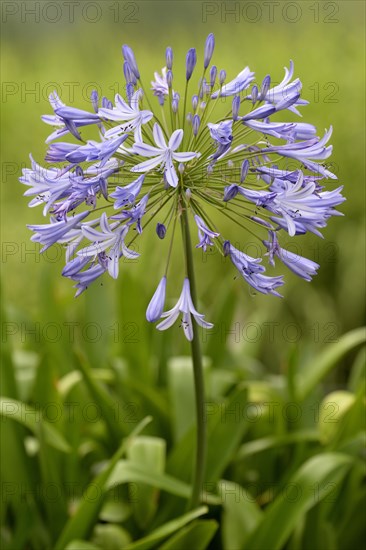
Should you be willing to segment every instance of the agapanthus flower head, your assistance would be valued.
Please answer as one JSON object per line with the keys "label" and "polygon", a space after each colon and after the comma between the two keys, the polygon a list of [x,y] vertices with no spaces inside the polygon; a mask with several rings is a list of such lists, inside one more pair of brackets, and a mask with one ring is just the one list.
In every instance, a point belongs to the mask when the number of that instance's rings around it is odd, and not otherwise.
{"label": "agapanthus flower head", "polygon": [[[173,90],[173,50],[169,46],[165,52],[165,66],[154,73],[152,92],[144,90],[134,52],[128,44],[123,46],[123,71],[126,82],[126,96],[117,94],[112,102],[92,91],[90,111],[65,105],[55,91],[49,98],[54,113],[41,118],[55,129],[47,139],[46,168],[31,160],[31,167],[24,169],[20,181],[26,185],[31,207],[42,205],[44,216],[50,216],[50,223],[30,225],[33,240],[42,244],[44,250],[58,242],[66,246],[66,262],[62,274],[75,282],[77,296],[104,274],[118,278],[122,258],[136,260],[139,256],[135,248],[146,228],[155,227],[155,236],[161,262],[160,282],[147,308],[146,317],[149,322],[159,322],[157,328],[162,331],[172,326],[178,318],[187,338],[192,340],[194,322],[206,329],[212,327],[198,311],[188,267],[182,277],[180,298],[172,309],[164,312],[176,226],[180,221],[186,232],[190,226],[198,236],[193,245],[196,254],[206,254],[208,249],[215,248],[232,262],[237,271],[256,293],[277,296],[284,283],[284,276],[267,274],[267,268],[278,260],[298,276],[310,282],[320,265],[280,245],[282,235],[297,239],[309,231],[319,236],[331,216],[341,215],[336,209],[344,200],[341,187],[326,191],[326,180],[337,178],[325,163],[333,151],[329,143],[332,127],[321,136],[311,123],[287,121],[285,113],[300,114],[298,109],[309,102],[301,98],[302,83],[298,78],[294,79],[294,65],[292,60],[280,84],[273,86],[269,73],[257,81],[249,66],[228,77],[226,71],[211,64],[215,43],[213,33],[205,41],[201,63],[195,48],[189,48],[185,61],[185,87],[181,91]],[[245,252],[246,235],[256,239],[262,251],[256,258]],[[219,223],[225,217],[233,223],[229,234],[223,235]],[[83,139],[84,127],[95,128],[95,139]],[[214,110],[227,102],[227,115],[219,117]],[[178,267],[182,273],[188,263],[180,255]],[[183,238],[184,248],[191,239]]]}

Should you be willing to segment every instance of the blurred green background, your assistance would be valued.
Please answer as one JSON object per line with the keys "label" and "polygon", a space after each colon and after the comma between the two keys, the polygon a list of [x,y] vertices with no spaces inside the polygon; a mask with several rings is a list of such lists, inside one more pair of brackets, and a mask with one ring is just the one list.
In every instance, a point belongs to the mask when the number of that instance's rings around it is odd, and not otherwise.
{"label": "blurred green background", "polygon": [[[364,107],[365,92],[365,2],[105,2],[2,1],[2,97],[1,101],[2,183],[2,218],[3,368],[2,481],[6,483],[1,516],[1,542],[4,550],[59,548],[116,550],[181,516],[186,509],[195,446],[192,368],[188,358],[190,348],[177,325],[163,334],[145,321],[145,309],[161,277],[168,243],[159,241],[153,231],[145,230],[139,244],[140,260],[123,263],[118,281],[105,277],[76,300],[71,281],[61,278],[64,250],[55,246],[41,257],[26,225],[44,222],[41,209],[29,209],[18,179],[30,153],[42,165],[49,129],[39,117],[51,111],[47,97],[55,88],[67,105],[90,109],[89,95],[96,88],[110,99],[124,87],[121,46],[127,42],[134,50],[146,88],[165,63],[164,49],[169,45],[174,49],[174,89],[184,82],[186,50],[196,46],[200,65],[207,33],[215,32],[216,46],[213,62],[232,78],[246,65],[256,72],[259,84],[268,72],[276,84],[282,80],[284,68],[292,58],[309,105],[301,109],[302,121],[316,124],[320,135],[333,124],[331,168],[339,177],[328,189],[342,183],[347,200],[340,208],[345,217],[332,218],[322,240],[311,235],[294,239],[296,251],[320,263],[319,273],[310,284],[285,271],[284,299],[252,294],[230,264],[214,254],[195,253],[200,310],[216,325],[212,332],[202,333],[207,393],[209,446],[206,479],[215,495],[206,518],[181,529],[192,517],[171,525],[162,538],[154,539],[160,549],[194,548],[200,537],[207,538],[198,548],[231,550],[241,548],[331,549],[351,550],[364,541],[364,420],[365,354],[354,349],[365,340],[361,330],[341,336],[364,324],[365,291],[365,158]],[[154,419],[119,462],[115,472],[116,494],[98,476],[101,463],[113,467],[112,455],[135,425],[149,414]],[[168,305],[175,302],[183,275],[183,258],[178,238],[168,285]],[[244,246],[245,236],[230,224],[223,224],[221,233]],[[83,499],[86,488],[101,483],[101,500]],[[51,484],[60,490],[60,498],[52,499],[36,491]],[[138,487],[140,499],[134,500],[131,491]],[[55,420],[52,406],[62,412]],[[70,418],[70,403],[78,405]],[[166,546],[158,542],[170,536]]]}
{"label": "blurred green background", "polygon": [[[334,153],[330,160],[348,199],[341,208],[346,217],[332,218],[322,240],[312,236],[296,241],[300,251],[321,264],[319,275],[310,285],[286,272],[285,300],[262,296],[253,298],[243,282],[234,279],[233,268],[213,254],[205,259],[196,251],[199,293],[207,318],[220,325],[215,329],[224,342],[227,330],[235,330],[226,336],[228,345],[240,355],[243,346],[253,343],[267,367],[277,369],[285,350],[294,343],[304,348],[322,346],[338,339],[341,334],[363,323],[364,311],[364,138],[364,2],[229,3],[211,2],[106,2],[65,3],[33,2],[3,2],[2,65],[2,239],[3,283],[8,319],[18,324],[6,338],[16,346],[24,340],[31,347],[36,338],[26,331],[33,321],[47,322],[54,307],[53,322],[94,322],[100,325],[107,355],[115,339],[119,352],[133,354],[143,339],[156,341],[151,328],[145,326],[144,311],[160,277],[160,253],[155,235],[144,234],[140,242],[141,260],[123,267],[118,283],[106,279],[75,301],[71,283],[60,276],[63,263],[62,252],[57,246],[40,259],[37,246],[30,242],[26,224],[42,222],[41,209],[29,209],[22,194],[25,188],[17,181],[23,167],[29,165],[28,155],[31,151],[37,161],[42,162],[46,149],[45,141],[50,129],[40,121],[40,115],[51,112],[46,97],[55,88],[67,104],[88,108],[90,93],[95,87],[112,99],[116,91],[123,89],[121,45],[126,42],[134,48],[145,83],[149,84],[154,72],[165,64],[165,47],[170,44],[174,50],[175,85],[183,81],[185,54],[189,47],[196,46],[201,57],[205,38],[210,31],[216,35],[215,63],[233,77],[247,64],[255,71],[259,82],[269,72],[274,82],[279,82],[290,59],[295,61],[295,74],[303,81],[303,96],[311,103],[302,109],[304,121],[314,123],[321,133],[332,124]],[[133,311],[125,311],[122,323],[136,323],[137,342],[128,342],[128,327],[118,339],[110,326],[121,321],[119,309],[125,296],[135,293]],[[221,307],[230,292],[235,298],[235,311],[227,320]],[[189,350],[175,327],[173,340],[176,353]],[[180,274],[183,258],[177,250],[173,269]],[[68,343],[68,331],[62,330],[62,339]],[[172,284],[171,299],[179,291]],[[230,237],[245,238],[237,232]]]}

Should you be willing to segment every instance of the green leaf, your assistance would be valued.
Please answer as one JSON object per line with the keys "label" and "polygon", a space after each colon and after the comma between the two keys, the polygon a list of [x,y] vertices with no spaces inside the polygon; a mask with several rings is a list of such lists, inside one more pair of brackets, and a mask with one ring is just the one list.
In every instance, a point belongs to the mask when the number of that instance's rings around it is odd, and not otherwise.
{"label": "green leaf", "polygon": [[301,401],[305,399],[326,375],[335,367],[342,357],[352,350],[366,341],[366,328],[361,328],[352,331],[341,337],[337,343],[331,345],[304,367],[303,371],[298,374],[296,381],[296,388],[297,399]]}
{"label": "green leaf", "polygon": [[[208,438],[205,483],[204,489],[211,492],[215,492],[217,481],[234,456],[235,451],[249,425],[243,417],[243,412],[245,408],[247,392],[246,388],[240,386],[224,401],[206,401],[206,408],[207,428]],[[175,446],[168,459],[168,468],[169,473],[186,481],[190,481],[194,462],[195,440],[195,429],[191,429]],[[179,502],[171,500],[169,506],[159,512],[159,519],[163,521],[173,514],[178,514],[181,510]],[[207,498],[203,496],[204,502],[210,503]]]}
{"label": "green leaf", "polygon": [[76,539],[72,541],[66,546],[65,550],[100,550],[100,547],[86,541]]}
{"label": "green leaf", "polygon": [[99,515],[99,519],[104,522],[111,523],[121,523],[125,521],[131,514],[131,510],[129,505],[127,501],[117,500],[116,496],[114,494],[106,500],[103,506]]}
{"label": "green leaf", "polygon": [[93,531],[92,542],[96,544],[100,548],[104,550],[120,550],[124,547],[131,542],[131,537],[127,530],[120,526],[113,524],[97,524]]}
{"label": "green leaf", "polygon": [[106,468],[96,476],[90,485],[96,498],[86,498],[82,500],[75,514],[69,520],[66,524],[63,531],[56,544],[53,550],[64,550],[68,543],[75,539],[84,539],[89,536],[97,520],[103,504],[108,480],[114,468],[121,457],[126,451],[133,438],[137,436],[145,427],[151,421],[151,417],[147,417],[131,432],[130,436],[123,441],[119,448],[110,460]]}
{"label": "green leaf", "polygon": [[[83,380],[83,374],[79,371],[75,370],[70,372],[61,378],[57,382],[57,388],[62,397],[65,399],[72,389]],[[91,375],[95,380],[100,381],[107,383],[113,383],[115,378],[113,371],[110,369],[105,369],[100,368],[91,370]]]}
{"label": "green leaf", "polygon": [[126,426],[122,423],[118,422],[118,414],[116,414],[116,403],[102,385],[96,380],[85,356],[81,350],[78,349],[74,352],[78,360],[77,365],[82,374],[87,387],[91,395],[100,408],[103,417],[113,440],[118,442],[121,438],[127,434]]}
{"label": "green leaf", "polygon": [[[141,436],[134,439],[129,448],[127,454],[128,459],[135,465],[138,466],[152,474],[163,474],[165,467],[166,444],[164,440],[160,438],[145,436]],[[145,529],[156,512],[158,505],[158,493],[157,489],[149,484],[141,483],[135,483],[130,488],[134,496],[132,503],[135,519],[140,527]]]}
{"label": "green leaf", "polygon": [[323,444],[327,444],[334,439],[339,429],[340,423],[342,418],[346,413],[354,404],[356,399],[353,393],[345,391],[335,391],[327,395],[322,402],[319,409],[319,420],[318,427],[319,425],[320,438]]}
{"label": "green leaf", "polygon": [[261,519],[263,514],[261,510],[255,501],[249,499],[249,493],[244,490],[244,488],[237,484],[226,480],[222,480],[219,485],[219,492],[223,503],[222,524],[222,538],[224,550],[231,550],[234,548],[243,548],[246,540],[250,532],[253,531]]}
{"label": "green leaf", "polygon": [[357,389],[365,386],[366,376],[366,346],[360,350],[357,356],[353,365],[349,378],[348,385],[348,389],[356,393]]}
{"label": "green leaf", "polygon": [[[233,457],[237,448],[249,426],[247,420],[244,415],[245,408],[247,401],[247,389],[239,386],[238,389],[232,393],[228,401],[220,404],[212,403],[211,409],[207,409],[207,414],[212,416],[208,429],[208,449],[205,480],[210,483],[216,483]],[[207,406],[211,405],[208,402]]]}
{"label": "green leaf", "polygon": [[168,385],[170,401],[172,410],[173,430],[175,441],[179,441],[195,423],[195,410],[194,383],[192,361],[190,357],[183,356],[181,357],[174,357],[168,361]]}
{"label": "green leaf", "polygon": [[190,548],[196,550],[205,550],[208,546],[218,528],[218,523],[213,520],[197,520],[190,525],[183,528],[177,533],[162,545],[160,546],[160,550],[186,550]]}
{"label": "green leaf", "polygon": [[[131,482],[142,483],[165,491],[169,493],[186,499],[191,496],[191,486],[176,478],[164,473],[158,473],[147,470],[136,464],[126,460],[119,460],[109,478],[106,484],[106,488],[112,488],[119,484]],[[206,493],[204,495],[205,501],[210,504],[217,504],[221,501],[214,495]]]}
{"label": "green leaf", "polygon": [[205,506],[202,506],[173,520],[168,522],[156,529],[150,534],[127,546],[126,546],[124,550],[148,550],[152,548],[170,535],[177,532],[180,529],[195,519],[207,513],[209,509]]}
{"label": "green leaf", "polygon": [[243,444],[239,449],[236,455],[235,459],[240,460],[248,456],[274,448],[298,443],[315,442],[319,442],[319,434],[317,430],[300,430],[295,432],[291,432],[284,435],[266,437],[253,440]]}
{"label": "green leaf", "polygon": [[14,420],[31,430],[36,437],[40,438],[42,433],[48,445],[49,445],[60,451],[68,453],[71,450],[69,445],[63,437],[53,426],[53,425],[43,419],[41,410],[33,408],[27,404],[5,397],[0,397],[0,415],[5,418]]}
{"label": "green leaf", "polygon": [[338,453],[324,453],[308,460],[292,477],[274,501],[266,510],[262,519],[249,537],[245,545],[246,550],[261,550],[266,549],[281,550],[298,523],[310,508],[316,505],[340,483],[349,470],[353,462],[351,457]]}

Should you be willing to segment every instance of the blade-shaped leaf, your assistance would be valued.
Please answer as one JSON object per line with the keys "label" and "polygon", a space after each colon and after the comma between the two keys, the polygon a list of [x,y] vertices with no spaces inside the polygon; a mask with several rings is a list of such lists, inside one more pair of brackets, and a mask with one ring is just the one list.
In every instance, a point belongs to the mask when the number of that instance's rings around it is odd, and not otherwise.
{"label": "blade-shaped leaf", "polygon": [[[191,489],[190,485],[168,474],[153,472],[127,460],[119,460],[109,478],[106,484],[106,488],[111,488],[117,485],[130,482],[143,483],[183,498],[188,499],[191,495]],[[214,495],[206,493],[204,495],[205,502],[212,504],[217,504],[221,501]]]}
{"label": "blade-shaped leaf", "polygon": [[[129,448],[127,454],[128,459],[135,465],[140,467],[151,473],[163,474],[165,467],[166,444],[164,440],[156,437],[141,436],[134,439]],[[158,490],[149,484],[141,483],[134,483],[132,488],[134,495],[132,505],[136,521],[141,528],[146,528],[154,515],[158,506]]]}
{"label": "blade-shaped leaf", "polygon": [[49,423],[43,419],[42,412],[38,409],[33,408],[27,404],[5,397],[0,397],[0,415],[5,418],[14,420],[31,430],[37,437],[41,437],[41,430],[47,444],[63,452],[70,452],[70,447],[62,435]]}
{"label": "blade-shaped leaf", "polygon": [[80,349],[76,349],[75,353],[78,360],[77,365],[84,378],[85,384],[98,405],[99,406],[106,424],[114,441],[119,441],[121,437],[125,436],[128,432],[124,423],[118,421],[118,414],[116,414],[116,403],[101,384],[95,378],[84,354]]}
{"label": "blade-shaped leaf", "polygon": [[234,548],[243,548],[248,535],[257,525],[261,519],[263,514],[256,502],[248,498],[248,494],[242,487],[235,483],[226,480],[222,480],[219,485],[219,492],[223,503],[222,524],[222,537],[224,550],[231,550]]}
{"label": "blade-shaped leaf", "polygon": [[245,457],[277,447],[299,443],[304,443],[308,442],[310,443],[319,441],[319,434],[317,430],[301,430],[288,433],[282,436],[272,436],[256,439],[243,444],[239,449],[234,459],[239,460]]}
{"label": "blade-shaped leaf", "polygon": [[280,494],[266,510],[262,519],[249,537],[245,545],[245,549],[252,550],[261,550],[269,548],[273,550],[280,550],[284,545],[298,523],[307,511],[320,502],[344,477],[352,465],[352,457],[338,453],[324,453],[308,460],[294,475],[284,489],[284,494]]}
{"label": "blade-shaped leaf", "polygon": [[304,400],[318,383],[330,372],[332,368],[336,366],[339,360],[350,351],[366,341],[366,328],[361,328],[352,331],[341,337],[337,343],[331,345],[304,367],[301,373],[298,374],[296,382],[296,392],[298,400]]}
{"label": "blade-shaped leaf", "polygon": [[80,504],[75,514],[69,519],[53,550],[64,550],[68,543],[75,539],[84,539],[88,537],[92,530],[97,520],[104,501],[105,493],[107,489],[107,483],[112,471],[121,457],[126,451],[133,437],[137,436],[145,427],[151,421],[151,417],[147,417],[131,432],[130,436],[123,441],[119,448],[113,456],[104,470],[96,476],[91,485],[93,490],[93,495],[97,494],[97,498],[85,498]]}
{"label": "blade-shaped leaf", "polygon": [[125,550],[148,550],[155,547],[157,544],[189,523],[193,520],[207,513],[209,509],[205,506],[201,507],[164,524],[145,537],[142,538],[125,547]]}
{"label": "blade-shaped leaf", "polygon": [[182,529],[162,545],[160,546],[160,550],[186,550],[190,548],[196,550],[205,550],[215,534],[218,528],[218,523],[213,520],[197,520]]}

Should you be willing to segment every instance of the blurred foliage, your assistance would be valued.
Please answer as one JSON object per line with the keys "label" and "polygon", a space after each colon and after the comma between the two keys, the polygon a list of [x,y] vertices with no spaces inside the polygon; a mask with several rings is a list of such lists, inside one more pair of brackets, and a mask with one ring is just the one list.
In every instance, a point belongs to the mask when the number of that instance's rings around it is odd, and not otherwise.
{"label": "blurred foliage", "polygon": [[326,394],[321,384],[328,373],[338,366],[340,360],[366,342],[366,330],[358,329],[344,336],[317,356],[310,357],[301,369],[298,357],[290,356],[288,376],[264,374],[260,364],[233,360],[225,368],[206,362],[205,371],[207,390],[205,405],[208,435],[208,452],[205,482],[202,488],[202,507],[187,513],[195,445],[195,418],[190,404],[193,387],[192,368],[186,357],[176,357],[166,363],[167,379],[159,384],[159,368],[151,385],[144,370],[132,369],[120,356],[103,363],[103,368],[94,368],[81,350],[76,349],[69,358],[63,375],[56,359],[62,357],[62,343],[51,354],[44,343],[39,346],[36,362],[32,353],[26,351],[20,356],[4,345],[0,410],[2,426],[2,548],[12,550],[23,548],[85,549],[206,548],[229,550],[248,549],[347,548],[356,547],[366,534],[362,511],[366,498],[364,452],[365,378],[364,353],[359,351],[353,363],[349,387]]}
{"label": "blurred foliage", "polygon": [[[363,25],[364,4],[360,2],[333,2],[337,9],[322,2],[299,2],[296,13],[286,2],[278,3],[271,17],[267,3],[258,3],[261,7],[257,15],[242,3],[232,3],[241,12],[234,17],[225,12],[224,3],[190,2],[108,2],[99,3],[100,13],[83,1],[74,6],[74,22],[70,23],[69,8],[62,6],[60,21],[50,22],[57,14],[52,8],[42,11],[40,2],[39,24],[19,1],[16,15],[6,15],[2,36],[2,68],[3,90],[2,129],[3,210],[8,222],[3,227],[3,262],[10,317],[14,322],[42,316],[40,294],[46,279],[52,281],[48,296],[73,320],[79,320],[87,308],[89,321],[100,322],[101,318],[117,320],[117,311],[95,308],[96,316],[90,317],[96,293],[104,303],[106,296],[114,305],[123,299],[123,294],[131,292],[130,277],[141,294],[141,306],[145,307],[158,282],[161,255],[149,253],[156,245],[165,256],[164,244],[146,231],[140,243],[142,259],[122,269],[120,288],[106,277],[102,287],[74,302],[71,282],[60,277],[63,259],[62,249],[55,247],[40,259],[37,246],[29,241],[30,235],[25,223],[37,223],[43,219],[40,209],[28,210],[23,187],[17,180],[22,167],[29,165],[29,152],[41,163],[46,151],[45,141],[49,129],[40,119],[40,115],[51,112],[46,96],[56,88],[66,103],[88,109],[91,90],[96,87],[111,99],[117,90],[123,91],[121,44],[128,43],[134,48],[147,88],[155,71],[165,65],[164,48],[170,44],[174,48],[175,86],[178,90],[184,79],[185,52],[194,44],[201,56],[206,35],[212,30],[216,37],[215,63],[232,77],[247,63],[255,71],[259,82],[269,72],[274,82],[279,82],[291,57],[295,63],[295,73],[303,81],[303,95],[311,104],[302,109],[303,120],[316,124],[320,134],[332,124],[334,152],[330,160],[348,199],[341,208],[346,218],[334,218],[324,232],[325,240],[312,236],[296,238],[295,249],[322,264],[319,274],[310,286],[286,272],[285,300],[259,296],[254,299],[242,281],[234,281],[233,267],[214,254],[203,257],[199,249],[196,253],[199,291],[208,319],[214,320],[210,297],[215,292],[220,298],[228,288],[237,295],[235,319],[244,324],[260,315],[260,322],[280,323],[275,333],[277,346],[262,346],[266,364],[276,354],[277,361],[281,361],[281,351],[292,337],[296,343],[321,345],[332,341],[348,330],[363,324],[364,314],[364,226],[364,143],[363,121],[364,76]],[[175,275],[182,271],[183,260],[179,241],[170,284],[172,298],[179,288],[174,288]],[[237,228],[222,223],[222,230],[230,239],[244,243],[251,239]],[[141,322],[141,310],[136,307],[136,317],[129,311],[125,322]],[[301,333],[296,341],[296,331],[286,338],[287,323],[294,323]],[[157,274],[146,278],[147,272]]]}
{"label": "blurred foliage", "polygon": [[[60,3],[61,19],[52,23],[55,13],[47,2],[2,2],[2,257],[4,301],[2,391],[2,430],[2,479],[4,490],[1,537],[4,549],[184,548],[262,549],[355,548],[363,538],[363,519],[360,511],[365,503],[363,454],[365,353],[353,351],[364,338],[356,329],[364,323],[364,116],[364,2],[296,2],[298,21],[286,2],[275,3],[272,22],[267,2],[258,2],[258,16],[244,9],[247,3],[197,2],[106,2],[96,3],[101,11],[95,13],[87,1],[75,2],[73,22],[65,3]],[[302,109],[303,120],[317,124],[320,133],[332,123],[334,151],[331,161],[348,201],[340,208],[346,217],[332,219],[323,240],[310,236],[298,240],[298,251],[322,264],[319,274],[310,285],[287,273],[283,299],[252,295],[227,262],[215,255],[196,252],[197,280],[202,309],[216,329],[201,335],[206,365],[207,403],[210,449],[204,507],[188,514],[186,508],[194,447],[194,418],[189,349],[177,327],[162,335],[144,321],[145,308],[158,282],[165,244],[146,231],[141,242],[141,259],[123,267],[118,283],[106,278],[75,301],[70,281],[61,279],[63,251],[55,246],[41,258],[25,224],[41,222],[42,212],[29,209],[18,178],[30,152],[42,163],[48,131],[39,116],[51,112],[46,96],[56,87],[67,104],[88,108],[88,97],[95,86],[110,98],[123,87],[121,44],[128,43],[133,47],[147,88],[154,71],[163,67],[165,46],[173,46],[175,86],[183,81],[185,53],[193,45],[202,48],[208,32],[216,33],[215,63],[233,77],[248,63],[260,82],[267,73],[278,83],[291,57],[310,105]],[[177,293],[183,262],[178,238],[169,294],[173,298]],[[231,226],[222,225],[229,237],[238,241],[247,238]],[[223,11],[230,4],[240,6],[240,15],[231,16]],[[25,12],[38,4],[41,17]],[[136,427],[151,414],[152,422]]]}

